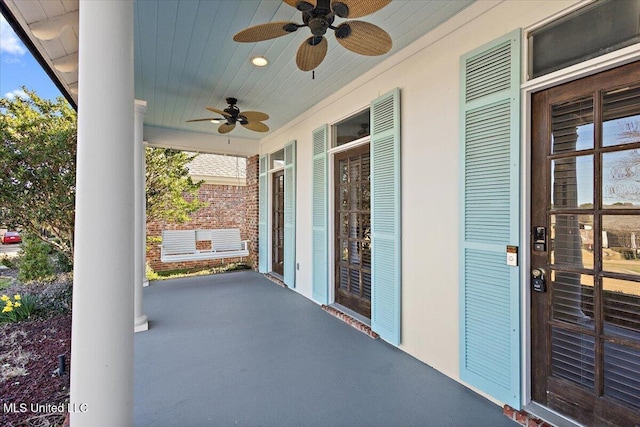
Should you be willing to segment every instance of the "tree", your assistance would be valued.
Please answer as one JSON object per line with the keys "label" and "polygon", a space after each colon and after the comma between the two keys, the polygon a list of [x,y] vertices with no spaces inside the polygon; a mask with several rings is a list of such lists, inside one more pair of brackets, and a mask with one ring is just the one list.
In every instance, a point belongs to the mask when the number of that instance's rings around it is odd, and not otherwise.
{"label": "tree", "polygon": [[27,97],[17,97],[13,99],[0,98],[0,136],[2,143],[0,150],[0,222],[13,227],[18,226],[43,240],[47,240],[43,231],[54,238],[50,243],[68,258],[72,259],[73,242],[73,229],[75,210],[75,182],[76,134],[77,126],[76,113],[62,96],[53,101],[41,99],[35,93],[23,87]]}
{"label": "tree", "polygon": [[[61,96],[54,101],[40,99],[35,93],[23,87],[27,97],[10,99],[0,97],[0,138],[3,142],[0,148],[0,222],[12,227],[19,227],[44,241],[48,242],[71,262],[73,258],[73,238],[75,213],[77,125],[77,114]],[[147,170],[146,174],[147,208],[148,221],[161,220],[183,222],[189,219],[189,214],[205,205],[195,197],[202,182],[194,183],[188,175],[186,164],[196,157],[176,150],[146,148]]]}
{"label": "tree", "polygon": [[194,183],[188,175],[187,164],[197,156],[173,149],[152,148],[146,147],[146,207],[147,221],[151,222],[158,221],[185,222],[189,220],[189,215],[206,205],[197,199],[197,193],[203,181]]}

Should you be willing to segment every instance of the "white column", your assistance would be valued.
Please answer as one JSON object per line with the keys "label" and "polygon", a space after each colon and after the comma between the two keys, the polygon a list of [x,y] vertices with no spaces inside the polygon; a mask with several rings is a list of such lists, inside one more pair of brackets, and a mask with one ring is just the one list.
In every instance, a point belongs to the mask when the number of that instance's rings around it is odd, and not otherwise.
{"label": "white column", "polygon": [[145,183],[145,159],[143,137],[143,123],[147,105],[146,101],[135,100],[134,135],[134,171],[135,203],[134,207],[135,211],[135,241],[134,274],[135,278],[134,287],[134,331],[139,332],[148,330],[148,320],[143,308],[143,288],[146,277],[146,217],[145,213],[146,205],[145,200],[146,196]]}
{"label": "white column", "polygon": [[76,212],[71,367],[71,423],[72,427],[129,426],[133,424],[133,331],[131,327],[134,321],[134,185],[134,83],[133,50],[133,1],[79,0],[79,91]]}

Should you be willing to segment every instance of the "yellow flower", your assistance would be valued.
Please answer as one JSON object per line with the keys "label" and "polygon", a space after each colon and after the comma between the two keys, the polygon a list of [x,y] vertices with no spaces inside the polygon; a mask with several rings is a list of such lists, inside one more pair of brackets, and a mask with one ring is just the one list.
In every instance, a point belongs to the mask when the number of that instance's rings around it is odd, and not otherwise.
{"label": "yellow flower", "polygon": [[7,302],[6,300],[6,307],[10,307],[9,308],[13,307],[14,303],[12,301],[8,300]]}
{"label": "yellow flower", "polygon": [[17,295],[14,295],[14,300],[18,301],[21,300],[21,296],[19,294],[15,294]]}
{"label": "yellow flower", "polygon": [[1,300],[6,302],[7,300],[8,302],[10,298],[6,295],[2,295],[2,297],[0,297],[0,301]]}
{"label": "yellow flower", "polygon": [[2,313],[10,312],[13,311],[13,307],[7,305],[3,308]]}
{"label": "yellow flower", "polygon": [[19,302],[15,302],[13,306],[16,308],[20,307],[21,305],[21,303]]}

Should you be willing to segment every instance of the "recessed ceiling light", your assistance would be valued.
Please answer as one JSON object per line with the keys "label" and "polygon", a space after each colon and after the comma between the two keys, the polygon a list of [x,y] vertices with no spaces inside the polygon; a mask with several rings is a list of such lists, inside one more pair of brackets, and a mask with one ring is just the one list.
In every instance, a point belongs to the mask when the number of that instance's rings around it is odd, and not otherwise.
{"label": "recessed ceiling light", "polygon": [[268,64],[268,60],[263,56],[252,57],[251,61],[255,66],[260,67],[266,66]]}

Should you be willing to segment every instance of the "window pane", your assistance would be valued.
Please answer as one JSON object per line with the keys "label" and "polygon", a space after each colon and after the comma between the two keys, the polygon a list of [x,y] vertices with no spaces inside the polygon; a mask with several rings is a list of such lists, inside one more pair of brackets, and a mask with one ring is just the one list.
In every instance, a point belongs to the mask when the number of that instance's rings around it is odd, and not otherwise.
{"label": "window pane", "polygon": [[551,215],[551,237],[552,241],[551,258],[551,264],[569,266],[579,268],[593,268],[594,263],[593,246],[593,228],[588,224],[593,224],[593,216],[589,215]]}
{"label": "window pane", "polygon": [[370,128],[370,113],[368,109],[344,121],[335,125],[334,127],[335,133],[335,142],[334,146],[339,146],[370,135],[369,126]]}
{"label": "window pane", "polygon": [[640,408],[640,350],[629,347],[616,344],[609,342],[604,342],[604,389],[605,395],[616,399],[636,408]]}
{"label": "window pane", "polygon": [[565,208],[574,209],[579,207],[584,208],[593,208],[593,197],[594,167],[593,156],[587,155],[553,160],[551,165],[552,171],[551,205],[552,209],[560,209]]}
{"label": "window pane", "polygon": [[552,152],[554,154],[588,149],[592,149],[594,145],[593,106],[593,101],[592,97],[584,98],[552,106],[552,136]]}
{"label": "window pane", "polygon": [[602,202],[604,208],[636,208],[640,207],[640,150],[626,150],[607,153],[602,154]]}
{"label": "window pane", "polygon": [[552,327],[551,336],[552,357],[551,368],[553,375],[576,383],[590,388],[594,388],[594,373],[595,341],[593,337],[588,335],[563,330],[556,327]]}
{"label": "window pane", "polygon": [[268,157],[270,157],[270,169],[278,168],[280,167],[284,167],[284,149],[282,149],[272,154]]}
{"label": "window pane", "polygon": [[558,271],[553,270],[551,278],[553,290],[552,313],[554,319],[581,325],[590,329],[594,328],[593,318],[594,314],[594,283],[593,276],[577,273]]}
{"label": "window pane", "polygon": [[529,78],[534,78],[622,48],[638,42],[639,34],[638,17],[640,13],[640,0],[602,0],[589,5],[529,33],[528,37],[530,60]]}
{"label": "window pane", "polygon": [[626,88],[608,92],[603,95],[603,122],[602,126],[603,138],[603,147],[640,142],[640,87],[634,87],[632,88]]}
{"label": "window pane", "polygon": [[605,334],[622,336],[640,341],[640,283],[633,281],[609,278],[603,278],[603,292],[604,308]]}
{"label": "window pane", "polygon": [[640,275],[640,252],[638,249],[638,243],[640,243],[640,215],[604,215],[602,218],[602,248],[603,270],[610,272],[616,272],[628,274]]}

